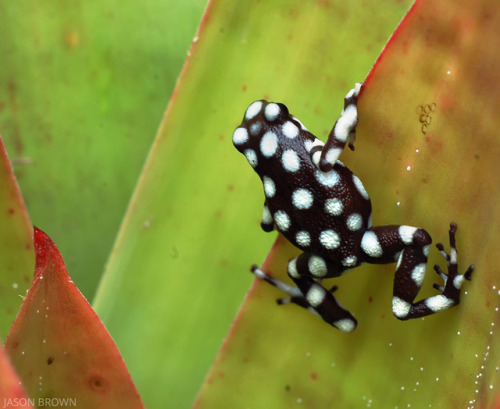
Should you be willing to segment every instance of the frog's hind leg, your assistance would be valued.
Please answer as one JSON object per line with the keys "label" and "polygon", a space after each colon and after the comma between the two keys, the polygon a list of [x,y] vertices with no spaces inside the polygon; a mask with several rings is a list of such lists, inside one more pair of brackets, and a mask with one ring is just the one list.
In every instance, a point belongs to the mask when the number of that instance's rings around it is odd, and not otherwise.
{"label": "frog's hind leg", "polygon": [[290,296],[290,299],[282,299],[278,300],[279,305],[289,302],[294,303],[321,317],[325,321],[343,332],[351,332],[356,328],[357,322],[353,316],[339,303],[333,295],[337,287],[333,287],[330,291],[326,289],[317,281],[326,276],[336,276],[340,274],[338,267],[318,256],[306,253],[290,261],[288,265],[288,274],[292,280],[296,283],[297,287],[286,284],[270,276],[255,266],[252,267],[252,271],[258,278],[262,279],[275,286]]}
{"label": "frog's hind leg", "polygon": [[367,256],[364,260],[373,263],[386,263],[392,260],[397,262],[394,284],[392,307],[393,313],[398,319],[405,320],[422,317],[451,308],[459,303],[460,290],[465,279],[469,280],[474,267],[470,266],[464,275],[459,275],[457,265],[457,253],[455,242],[456,224],[452,223],[449,230],[450,244],[450,256],[445,252],[442,244],[438,243],[437,248],[447,261],[448,269],[448,274],[443,273],[438,266],[434,267],[436,271],[444,280],[444,286],[433,286],[443,293],[426,298],[415,303],[414,301],[422,285],[425,275],[429,250],[431,242],[431,238],[425,230],[409,226],[388,226],[372,227],[365,233],[361,245],[363,251]]}

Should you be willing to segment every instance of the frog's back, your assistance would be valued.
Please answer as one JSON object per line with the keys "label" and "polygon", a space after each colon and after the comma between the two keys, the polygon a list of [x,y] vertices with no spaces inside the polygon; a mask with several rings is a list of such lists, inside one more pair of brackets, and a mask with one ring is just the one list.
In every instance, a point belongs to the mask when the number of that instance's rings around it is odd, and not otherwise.
{"label": "frog's back", "polygon": [[317,164],[323,143],[312,135],[297,119],[290,115],[285,105],[257,101],[248,108],[242,124],[235,133],[234,144],[245,155],[260,177],[263,183],[267,207],[276,227],[290,241],[304,251],[324,256],[332,261],[351,260],[359,247],[363,234],[371,223],[371,204],[367,193],[359,179],[346,167],[338,161],[331,171],[323,172],[319,170]]}

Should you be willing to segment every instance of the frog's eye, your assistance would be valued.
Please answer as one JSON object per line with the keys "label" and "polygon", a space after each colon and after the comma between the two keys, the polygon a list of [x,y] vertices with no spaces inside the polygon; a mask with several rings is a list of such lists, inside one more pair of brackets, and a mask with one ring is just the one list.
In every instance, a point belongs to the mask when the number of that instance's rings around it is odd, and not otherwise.
{"label": "frog's eye", "polygon": [[245,113],[245,120],[249,121],[259,114],[262,109],[263,105],[267,102],[263,100],[259,100],[252,103],[247,109]]}
{"label": "frog's eye", "polygon": [[280,114],[281,112],[281,106],[275,103],[270,103],[265,107],[264,111],[264,115],[266,120],[270,122],[272,122],[276,120]]}
{"label": "frog's eye", "polygon": [[280,103],[268,102],[264,100],[258,100],[249,105],[246,111],[241,125],[233,132],[233,144],[240,152],[244,153],[251,165],[255,168],[259,156],[266,158],[272,158],[277,151],[279,144],[279,139],[283,136],[292,139],[298,136],[301,130],[298,122],[294,122],[286,106]]}

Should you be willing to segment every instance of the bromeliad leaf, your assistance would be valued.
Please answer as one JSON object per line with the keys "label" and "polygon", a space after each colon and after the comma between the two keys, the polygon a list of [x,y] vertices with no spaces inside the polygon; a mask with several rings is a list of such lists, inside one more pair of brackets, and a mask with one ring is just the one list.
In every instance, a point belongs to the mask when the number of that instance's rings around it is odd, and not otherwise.
{"label": "bromeliad leaf", "polygon": [[30,275],[34,265],[34,257],[32,235],[32,227],[23,200],[1,137],[0,138],[0,229],[1,233],[0,238],[0,333],[7,333],[15,317],[25,293],[29,286],[31,279]]}
{"label": "bromeliad leaf", "polygon": [[[498,185],[500,145],[498,141],[500,93],[495,91],[500,83],[499,67],[500,12],[492,0],[466,1],[458,5],[451,0],[417,2],[394,35],[366,81],[358,106],[359,117],[356,152],[343,154],[341,159],[360,176],[374,203],[373,222],[379,225],[392,223],[423,225],[437,241],[445,241],[449,220],[457,221],[461,230],[457,239],[461,259],[474,262],[479,272],[463,296],[463,303],[456,309],[421,320],[401,323],[391,315],[392,271],[379,266],[365,266],[334,282],[342,288],[341,302],[349,305],[361,325],[349,336],[333,332],[329,326],[292,306],[278,307],[272,303],[281,293],[260,281],[254,284],[197,400],[196,408],[214,408],[221,404],[221,390],[229,390],[248,406],[292,407],[299,404],[309,407],[445,407],[494,408],[498,403],[498,360],[500,356],[497,328],[499,324],[500,284],[496,258],[500,217],[496,204],[500,201]],[[284,280],[288,260],[296,256],[298,252],[280,236],[261,269]],[[435,249],[428,255],[433,265],[441,255]],[[430,285],[422,289],[423,296],[435,292]],[[237,405],[236,398],[228,404]]]}
{"label": "bromeliad leaf", "polygon": [[36,266],[33,281],[19,312],[5,342],[5,348],[30,397],[36,401],[40,398],[71,398],[79,407],[96,408],[123,408],[138,409],[144,407],[123,361],[113,341],[97,316],[73,283],[66,271],[64,263],[55,245],[46,234],[35,228],[34,239],[36,254]]}
{"label": "bromeliad leaf", "polygon": [[33,408],[32,403],[28,398],[19,378],[8,357],[3,347],[0,347],[0,404],[4,408],[15,407],[29,409]]}

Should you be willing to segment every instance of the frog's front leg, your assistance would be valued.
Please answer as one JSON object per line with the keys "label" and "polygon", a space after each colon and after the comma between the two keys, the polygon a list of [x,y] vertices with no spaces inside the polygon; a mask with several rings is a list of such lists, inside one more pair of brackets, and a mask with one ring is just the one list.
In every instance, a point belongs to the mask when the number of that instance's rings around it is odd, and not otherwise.
{"label": "frog's front leg", "polygon": [[335,164],[343,150],[348,139],[349,139],[349,147],[354,150],[355,131],[358,120],[357,111],[357,103],[362,84],[358,83],[354,87],[346,96],[344,100],[344,108],[339,119],[335,123],[322,150],[319,162],[319,169],[325,172],[330,171]]}
{"label": "frog's front leg", "polygon": [[409,226],[391,226],[373,227],[368,230],[363,237],[361,245],[365,260],[372,263],[385,263],[397,260],[397,264],[394,283],[392,306],[393,313],[397,318],[404,320],[422,317],[451,308],[460,302],[460,290],[464,280],[470,280],[474,267],[470,266],[464,275],[458,275],[457,260],[457,253],[455,242],[456,224],[452,223],[449,230],[450,244],[450,256],[446,253],[441,242],[436,245],[440,252],[446,258],[448,269],[448,274],[443,273],[438,266],[433,267],[444,280],[444,286],[433,286],[443,293],[413,303],[422,285],[424,279],[431,240],[430,236],[425,230]]}
{"label": "frog's front leg", "polygon": [[[297,287],[291,286],[270,276],[256,266],[252,266],[252,272],[259,278],[273,285],[290,296],[290,299],[285,300],[296,304],[319,316],[325,321],[343,332],[351,332],[356,328],[357,322],[353,316],[340,304],[332,294],[336,287],[328,291],[315,279],[320,280],[325,277],[339,276],[342,272],[339,267],[319,256],[307,253],[303,253],[298,257],[293,259],[289,262],[287,271],[289,276],[295,283]],[[277,301],[281,304],[285,302],[281,299]]]}

